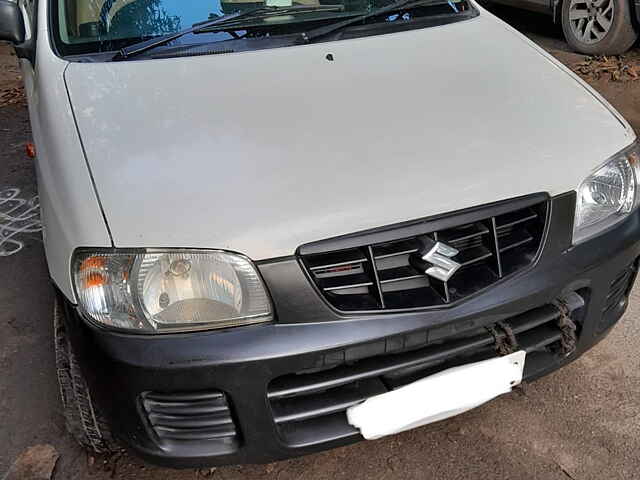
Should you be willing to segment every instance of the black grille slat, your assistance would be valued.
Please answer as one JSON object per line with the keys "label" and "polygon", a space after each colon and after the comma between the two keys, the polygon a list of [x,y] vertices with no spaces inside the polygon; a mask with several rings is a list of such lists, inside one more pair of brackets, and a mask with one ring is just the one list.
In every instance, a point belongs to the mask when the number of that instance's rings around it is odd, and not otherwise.
{"label": "black grille slat", "polygon": [[479,223],[473,223],[452,229],[439,232],[438,241],[444,242],[456,248],[459,246],[463,246],[465,241],[476,239],[480,239],[484,235],[489,234],[490,230],[485,226]]}
{"label": "black grille slat", "polygon": [[561,340],[562,334],[559,329],[548,326],[543,326],[538,330],[530,332],[524,334],[518,339],[519,347],[529,353],[540,350],[548,346]]}
{"label": "black grille slat", "polygon": [[485,260],[493,255],[493,253],[485,247],[479,246],[466,250],[462,252],[456,256],[456,261],[464,266],[468,266],[476,263],[480,261]]}
{"label": "black grille slat", "polygon": [[222,412],[229,410],[226,404],[222,405],[217,402],[162,402],[158,402],[151,400],[145,400],[145,406],[148,407],[149,411],[171,415],[175,414],[190,415],[215,414]]}
{"label": "black grille slat", "polygon": [[366,256],[363,255],[362,252],[356,249],[352,249],[348,250],[342,251],[319,256],[309,256],[306,260],[311,270],[318,270],[318,269],[334,267],[344,265],[362,263],[366,261]]}
{"label": "black grille slat", "polygon": [[188,428],[198,428],[213,427],[221,425],[232,424],[232,420],[228,411],[218,412],[215,414],[209,414],[191,415],[187,416],[181,415],[151,414],[148,415],[149,420],[152,425],[162,427],[177,428],[181,427]]}
{"label": "black grille slat", "polygon": [[[321,371],[285,375],[272,380],[268,387],[267,397],[273,410],[274,420],[287,444],[294,446],[305,446],[329,442],[359,434],[347,422],[345,413],[348,408],[374,396],[399,387],[454,366],[490,358],[497,356],[495,338],[489,330],[476,324],[451,336],[439,337],[429,345],[430,332],[424,332],[424,339],[412,344],[402,341],[400,337],[393,337],[358,347],[361,352],[369,352],[369,356],[358,356],[355,360],[347,349],[340,356],[335,352],[325,353],[327,357],[343,359],[341,364],[319,362],[331,366]],[[560,308],[552,303],[503,320],[514,333],[519,349],[525,350],[529,356],[541,355],[549,357],[564,356],[562,349],[562,332],[559,326]],[[563,298],[562,303],[569,308],[571,317],[578,326],[577,335],[581,332],[582,312],[586,302],[580,293],[573,293]],[[502,328],[492,324],[494,332]]]}
{"label": "black grille slat", "polygon": [[356,388],[344,388],[325,394],[310,396],[302,403],[297,400],[291,401],[283,400],[273,406],[274,416],[276,423],[283,423],[293,421],[299,421],[326,415],[346,410],[350,406],[357,404],[374,395],[386,392],[386,389],[380,380],[376,379],[368,379],[359,383]]}
{"label": "black grille slat", "polygon": [[348,424],[345,420],[343,411],[326,416],[313,418],[306,421],[283,423],[281,427],[281,434],[286,439],[288,446],[299,448],[325,443],[343,440],[359,436],[359,430]]}
{"label": "black grille slat", "polygon": [[218,402],[217,404],[226,406],[226,401],[222,392],[209,392],[187,393],[176,393],[166,394],[154,392],[150,392],[145,395],[145,400],[158,402],[158,404],[165,402],[174,405],[178,403],[188,403],[205,401]]}
{"label": "black grille slat", "polygon": [[491,220],[492,239],[489,242],[489,247],[491,251],[495,254],[496,258],[496,265],[498,277],[502,279],[503,275],[502,260],[500,254],[500,250],[498,237],[496,220],[494,216]]}
{"label": "black grille slat", "polygon": [[552,305],[547,305],[532,311],[526,312],[510,320],[509,323],[514,333],[517,334],[533,329],[543,324],[558,318],[558,308]]}
{"label": "black grille slat", "polygon": [[633,270],[629,269],[630,270],[627,270],[622,274],[617,277],[612,283],[610,288],[610,292],[617,289],[624,284],[626,284],[633,273]]}
{"label": "black grille slat", "polygon": [[372,259],[370,246],[367,248],[347,249],[320,255],[312,255],[305,258],[305,265],[309,267],[309,271],[319,287],[338,308],[350,310],[356,305],[360,308],[373,309],[380,308],[384,305],[379,293],[381,291],[374,270],[375,263]]}
{"label": "black grille slat", "polygon": [[417,252],[420,245],[414,238],[402,241],[379,245],[372,247],[375,258],[377,260],[394,256]]}
{"label": "black grille slat", "polygon": [[[628,285],[624,284],[620,284],[616,289],[611,291],[608,295],[605,301],[605,311],[617,305],[624,296],[625,296]],[[627,280],[628,282],[628,277]]]}
{"label": "black grille slat", "polygon": [[223,439],[236,436],[236,432],[235,427],[231,424],[212,428],[192,429],[188,431],[182,428],[154,427],[157,434],[161,439],[185,441],[202,441]]}
{"label": "black grille slat", "polygon": [[631,277],[632,273],[629,269],[624,274],[620,276],[612,283],[609,291],[606,298],[608,306],[610,300],[623,294],[628,287],[629,281]]}
{"label": "black grille slat", "polygon": [[377,300],[382,309],[386,307],[383,293],[382,292],[382,286],[380,281],[378,268],[377,263],[377,259],[376,261],[371,245],[368,248],[368,254],[371,261],[372,267],[372,272],[375,282],[375,291],[377,294]]}
{"label": "black grille slat", "polygon": [[326,291],[333,291],[361,287],[371,286],[373,283],[367,275],[363,274],[352,275],[335,277],[331,277],[323,279],[319,282],[322,289]]}
{"label": "black grille slat", "polygon": [[458,250],[463,251],[469,249],[477,248],[483,246],[485,243],[481,236],[473,236],[475,237],[470,237],[463,240],[460,240],[456,242],[443,242],[454,248]]}
{"label": "black grille slat", "polygon": [[333,370],[319,373],[315,376],[300,376],[287,379],[280,384],[276,381],[271,387],[267,396],[271,399],[322,391],[365,379],[380,376],[396,370],[422,365],[426,366],[440,363],[446,359],[492,344],[492,337],[485,331],[477,337],[463,340],[444,346],[434,346],[426,355],[422,352],[418,353],[409,353],[390,358],[387,362],[381,363],[373,359],[362,360],[356,367],[339,367]]}
{"label": "black grille slat", "polygon": [[410,266],[403,266],[405,267],[400,267],[378,271],[379,275],[380,281],[383,284],[416,278],[421,278],[425,275]]}
{"label": "black grille slat", "polygon": [[605,299],[602,309],[602,317],[598,325],[598,333],[602,333],[608,328],[612,326],[622,315],[628,303],[628,298],[636,278],[637,272],[637,265],[635,263],[630,265],[617,275],[615,279],[610,284],[609,290]]}
{"label": "black grille slat", "polygon": [[[445,303],[441,294],[429,282],[426,276],[418,279],[406,280],[399,282],[384,284],[383,288],[385,300],[388,309],[419,308],[427,301],[432,305],[444,305]],[[402,289],[403,286],[408,286],[408,289]]]}
{"label": "black grille slat", "polygon": [[397,252],[378,256],[376,256],[376,260],[380,260],[388,258],[393,257],[404,255],[410,255],[410,254],[418,252],[418,248],[414,248],[406,250],[401,250]]}
{"label": "black grille slat", "polygon": [[499,233],[498,241],[500,246],[500,253],[503,253],[517,247],[525,245],[533,241],[534,240],[533,236],[526,231],[520,230],[515,230],[517,231],[511,232],[507,235],[501,237]]}
{"label": "black grille slat", "polygon": [[499,232],[507,228],[536,219],[539,216],[536,212],[530,209],[525,209],[499,216],[496,220],[496,227]]}
{"label": "black grille slat", "polygon": [[181,392],[171,393],[145,392],[139,397],[147,422],[160,442],[170,442],[175,445],[181,442],[212,442],[212,449],[216,446],[216,442],[223,442],[225,451],[237,447],[237,432],[226,396],[223,392],[217,391],[207,392]]}
{"label": "black grille slat", "polygon": [[[378,243],[362,243],[358,248],[354,248],[302,255],[302,261],[319,290],[333,306],[342,311],[401,310],[435,307],[457,301],[489,286],[500,279],[532,264],[541,247],[548,209],[547,200],[509,211],[502,205],[495,216],[488,215],[482,219],[435,231],[426,229],[422,234]],[[426,273],[433,266],[424,258],[435,243],[440,242],[459,251],[452,260],[462,265],[446,283]],[[456,224],[454,213],[446,225]]]}

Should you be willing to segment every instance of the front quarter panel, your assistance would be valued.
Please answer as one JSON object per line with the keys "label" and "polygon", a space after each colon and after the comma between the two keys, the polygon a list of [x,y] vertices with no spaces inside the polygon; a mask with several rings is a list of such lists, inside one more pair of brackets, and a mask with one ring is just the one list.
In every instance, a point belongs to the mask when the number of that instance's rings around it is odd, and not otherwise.
{"label": "front quarter panel", "polygon": [[[539,54],[544,57],[556,68],[566,74],[578,83],[601,104],[603,105],[622,126],[625,129],[627,137],[633,141],[636,137],[636,133],[626,119],[598,92],[577,74],[555,57],[529,38],[504,21],[485,9],[475,1],[474,6],[479,9],[483,15],[490,17],[499,25],[514,35],[514,40],[521,41],[528,45]],[[554,3],[551,8],[560,10],[560,1]],[[639,2],[640,0],[632,0]]]}
{"label": "front quarter panel", "polygon": [[111,246],[110,238],[91,179],[74,119],[64,79],[67,63],[55,56],[51,49],[47,29],[46,10],[47,2],[40,2],[38,38],[35,67],[26,59],[22,59],[22,70],[28,101],[31,124],[37,152],[36,169],[42,216],[44,241],[50,275],[54,282],[72,302],[74,298],[70,275],[70,259],[73,252],[78,246]]}

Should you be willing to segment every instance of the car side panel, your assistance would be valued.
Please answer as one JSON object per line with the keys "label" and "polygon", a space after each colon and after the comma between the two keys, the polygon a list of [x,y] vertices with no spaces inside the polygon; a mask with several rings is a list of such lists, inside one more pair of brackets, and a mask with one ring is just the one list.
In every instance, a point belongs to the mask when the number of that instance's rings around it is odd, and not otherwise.
{"label": "car side panel", "polygon": [[29,107],[30,120],[37,152],[36,168],[43,226],[43,235],[49,270],[52,280],[70,300],[75,301],[70,276],[70,259],[73,252],[78,246],[111,246],[110,238],[90,176],[73,116],[63,76],[67,63],[54,55],[49,45],[46,15],[47,2],[39,2],[38,37],[35,68],[29,60],[21,59],[21,65]]}

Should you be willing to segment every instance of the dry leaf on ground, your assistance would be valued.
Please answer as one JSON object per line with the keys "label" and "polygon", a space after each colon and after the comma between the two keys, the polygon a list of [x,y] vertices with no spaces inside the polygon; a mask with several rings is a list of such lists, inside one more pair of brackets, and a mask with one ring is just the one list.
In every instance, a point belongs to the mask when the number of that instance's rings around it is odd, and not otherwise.
{"label": "dry leaf on ground", "polygon": [[26,104],[26,99],[25,94],[23,89],[18,87],[14,87],[12,88],[0,90],[0,107],[17,104]]}
{"label": "dry leaf on ground", "polygon": [[586,57],[584,60],[573,65],[573,70],[584,77],[598,80],[602,78],[617,82],[633,81],[640,78],[640,59],[636,58],[629,59],[624,56],[599,56],[597,57]]}

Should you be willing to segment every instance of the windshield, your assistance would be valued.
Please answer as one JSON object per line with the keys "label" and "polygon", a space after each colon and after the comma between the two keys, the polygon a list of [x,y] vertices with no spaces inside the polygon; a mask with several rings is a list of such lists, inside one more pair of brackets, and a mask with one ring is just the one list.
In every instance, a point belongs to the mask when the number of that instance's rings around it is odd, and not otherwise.
{"label": "windshield", "polygon": [[[274,15],[260,23],[263,37],[274,36],[283,33],[282,26],[311,22],[328,21],[365,13],[389,4],[392,0],[266,0],[259,2],[247,0],[52,0],[55,43],[62,55],[83,54],[114,51],[140,41],[175,33],[199,23],[229,15],[245,12],[264,6],[288,10],[281,15]],[[171,44],[186,44],[220,42],[243,38],[242,32],[228,30],[188,35]],[[459,12],[453,2],[457,4],[463,0],[444,1],[454,8],[450,12]],[[271,27],[272,31],[265,33],[266,26]],[[260,36],[251,30],[251,37]],[[280,31],[273,31],[273,26],[278,26]],[[297,8],[293,13],[291,7]]]}

